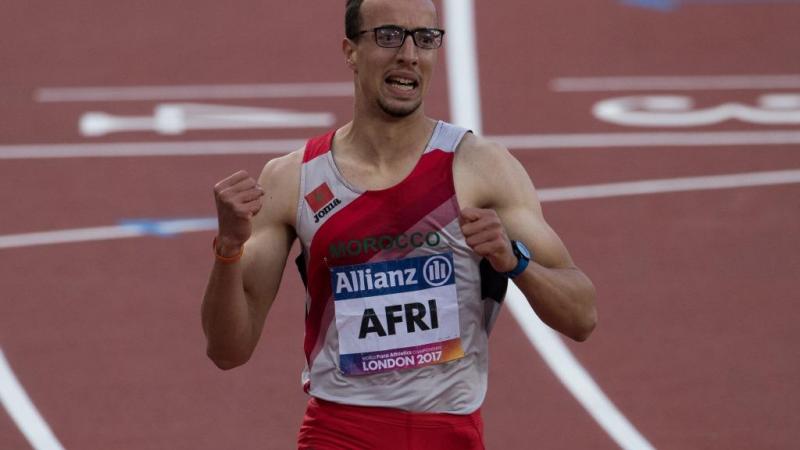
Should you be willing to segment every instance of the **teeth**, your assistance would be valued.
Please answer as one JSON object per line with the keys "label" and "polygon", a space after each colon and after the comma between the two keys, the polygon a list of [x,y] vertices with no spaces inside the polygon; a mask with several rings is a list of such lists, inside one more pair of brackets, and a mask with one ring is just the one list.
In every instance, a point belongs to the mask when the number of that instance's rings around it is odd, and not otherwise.
{"label": "teeth", "polygon": [[402,78],[395,78],[393,77],[386,80],[390,83],[403,87],[413,87],[415,84],[414,80]]}

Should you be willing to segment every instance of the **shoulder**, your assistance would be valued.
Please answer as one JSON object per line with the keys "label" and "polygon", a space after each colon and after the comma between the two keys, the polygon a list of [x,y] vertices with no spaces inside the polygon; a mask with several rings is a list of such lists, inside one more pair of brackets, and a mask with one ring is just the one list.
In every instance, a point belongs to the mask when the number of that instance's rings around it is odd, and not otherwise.
{"label": "shoulder", "polygon": [[464,137],[457,150],[454,162],[454,175],[459,202],[463,206],[486,208],[498,207],[501,200],[516,192],[530,196],[534,191],[533,184],[524,168],[514,156],[502,145],[472,133],[468,133]]}
{"label": "shoulder", "polygon": [[300,171],[303,159],[303,149],[298,149],[286,155],[275,158],[266,163],[259,177],[259,183],[264,190],[264,206],[268,208],[269,216],[293,227],[295,219],[299,193]]}
{"label": "shoulder", "polygon": [[484,137],[468,132],[464,136],[459,145],[457,153],[463,157],[474,158],[495,158],[500,157],[504,154],[508,154],[508,150],[501,145]]}
{"label": "shoulder", "polygon": [[298,149],[286,155],[272,159],[266,163],[259,178],[259,182],[265,188],[270,186],[280,188],[291,184],[295,180],[299,181],[300,171],[303,159],[303,155],[304,149]]}
{"label": "shoulder", "polygon": [[498,175],[516,171],[519,165],[518,161],[504,146],[472,133],[467,133],[458,147],[455,158],[456,169],[463,171],[468,171],[470,175],[489,180],[496,179]]}

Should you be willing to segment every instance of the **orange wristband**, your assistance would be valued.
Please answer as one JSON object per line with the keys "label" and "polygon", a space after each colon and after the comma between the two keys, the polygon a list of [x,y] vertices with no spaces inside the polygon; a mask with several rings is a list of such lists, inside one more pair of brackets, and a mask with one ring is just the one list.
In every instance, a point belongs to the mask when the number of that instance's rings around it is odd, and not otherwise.
{"label": "orange wristband", "polygon": [[243,255],[244,251],[244,247],[242,246],[238,254],[234,255],[230,257],[226,257],[221,255],[217,252],[217,241],[218,237],[215,235],[212,245],[212,249],[214,253],[216,260],[224,264],[231,264],[236,262],[240,260]]}

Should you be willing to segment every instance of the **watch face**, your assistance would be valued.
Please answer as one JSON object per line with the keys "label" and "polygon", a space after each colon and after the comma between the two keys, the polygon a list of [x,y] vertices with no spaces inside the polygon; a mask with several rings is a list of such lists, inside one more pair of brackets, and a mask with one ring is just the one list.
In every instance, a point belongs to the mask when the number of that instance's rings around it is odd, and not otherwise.
{"label": "watch face", "polygon": [[519,255],[527,259],[530,259],[530,252],[526,246],[520,241],[514,241],[514,246],[515,250],[519,253]]}

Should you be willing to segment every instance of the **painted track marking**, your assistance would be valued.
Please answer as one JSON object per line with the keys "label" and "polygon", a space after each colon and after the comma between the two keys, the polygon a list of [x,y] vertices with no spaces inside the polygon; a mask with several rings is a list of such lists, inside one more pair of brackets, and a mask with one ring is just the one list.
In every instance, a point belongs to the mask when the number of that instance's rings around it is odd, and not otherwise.
{"label": "painted track marking", "polygon": [[197,141],[135,143],[79,144],[10,145],[0,146],[0,159],[30,159],[63,158],[163,156],[190,156],[213,155],[250,154],[284,154],[290,151],[301,148],[307,143],[305,139],[276,139],[271,140]]}
{"label": "painted track marking", "polygon": [[[548,365],[587,411],[612,437],[622,448],[647,449],[653,448],[614,406],[557,335],[539,320],[513,283],[506,301],[523,331]],[[800,183],[800,170],[765,172],[709,177],[682,178],[545,189],[539,190],[540,200],[544,202],[674,192],[702,189],[720,189],[753,186]],[[216,229],[216,217],[191,219],[167,220],[148,219],[123,221],[121,225],[0,236],[0,249],[66,243],[139,237],[148,235],[163,236]],[[21,431],[36,450],[62,450],[61,446],[26,394],[0,350],[0,400]]]}
{"label": "painted track marking", "polygon": [[283,129],[296,128],[327,128],[335,124],[335,115],[328,112],[306,112],[287,109],[195,103],[160,103],[155,106],[153,114],[145,116],[115,115],[100,111],[91,111],[83,113],[79,121],[79,129],[82,135],[88,137],[97,137],[123,131],[155,132],[168,135],[179,135],[194,130]]}
{"label": "painted track marking", "polygon": [[34,97],[37,102],[90,102],[99,101],[110,102],[160,100],[225,99],[289,98],[324,97],[353,97],[353,82],[322,82],[320,83],[284,83],[262,84],[212,85],[139,86],[95,87],[44,87],[36,90]]}
{"label": "painted track marking", "polygon": [[626,76],[604,77],[562,77],[554,79],[550,82],[550,89],[557,92],[594,92],[617,91],[686,90],[731,90],[744,89],[748,90],[759,89],[800,89],[800,74],[785,74],[783,75],[729,75],[707,76]]}
{"label": "painted track marking", "polygon": [[[651,450],[652,446],[635,428],[603,393],[588,373],[579,363],[554,331],[542,323],[531,308],[523,308],[527,302],[512,282],[507,297],[512,314],[531,342],[556,376],[613,440],[624,449]],[[474,77],[471,81],[472,90],[461,92],[455,104],[451,104],[451,115],[458,111],[472,121],[462,123],[456,122],[477,132],[481,131],[480,114],[479,87],[477,81],[477,71],[470,66],[477,60],[477,47],[474,40],[475,32],[474,21],[462,20],[461,26],[466,27],[456,37],[468,36],[470,38],[461,43],[472,56],[467,58],[468,64],[466,68],[457,67],[461,54],[448,54],[448,60],[452,60],[455,68],[448,71],[448,83],[452,83],[463,77]],[[471,17],[473,6],[471,1],[446,0],[444,4],[446,16]],[[471,9],[467,14],[464,9]]]}
{"label": "painted track marking", "polygon": [[0,351],[0,400],[11,418],[35,450],[63,450],[62,446],[36,408],[14,374],[1,348]]}
{"label": "painted track marking", "polygon": [[446,48],[446,53],[451,121],[469,129],[478,134],[482,134],[482,124],[477,54],[475,50],[476,46],[476,32],[473,0],[444,0],[445,27],[448,34],[448,42]]}
{"label": "painted track marking", "polygon": [[654,448],[633,426],[608,398],[586,370],[577,360],[559,336],[539,319],[518,287],[511,282],[505,301],[513,316],[519,323],[523,332],[551,369],[569,391],[621,448],[634,450],[649,450]]}
{"label": "painted track marking", "polygon": [[704,146],[711,147],[718,146],[785,145],[800,144],[800,130],[775,130],[773,131],[718,131],[696,132],[635,132],[601,133],[550,134],[508,135],[486,137],[510,149],[521,150],[536,150],[569,148],[582,149],[632,147],[693,147]]}
{"label": "painted track marking", "polygon": [[[643,132],[499,135],[485,137],[510,149],[524,151],[528,150],[613,148],[634,147],[640,148],[673,147],[724,146],[728,147],[743,146],[791,145],[800,143],[800,130],[775,130],[771,131],[720,131],[698,132]],[[69,158],[156,156],[186,156],[252,154],[264,155],[271,154],[282,154],[304,147],[306,139],[263,139],[255,140],[158,142],[124,143],[27,144],[13,145],[0,145],[0,160]]]}
{"label": "painted track marking", "polygon": [[[702,190],[715,190],[800,183],[800,169],[794,170],[757,172],[713,176],[660,179],[554,188],[537,189],[541,203],[549,202],[682,192]],[[0,235],[0,249],[18,248],[56,244],[132,238],[146,236],[170,236],[189,232],[212,231],[217,229],[217,219],[213,217],[200,218],[174,219],[148,219],[124,220],[118,225],[3,235]]]}
{"label": "painted track marking", "polygon": [[217,217],[208,218],[196,218],[169,220],[142,219],[138,220],[125,220],[119,225],[25,233],[0,236],[0,249],[7,248],[16,248],[57,244],[133,238],[145,236],[158,236],[162,237],[191,232],[217,230]]}
{"label": "painted track marking", "polygon": [[659,179],[568,187],[543,189],[538,191],[541,201],[561,201],[651,194],[749,187],[778,185],[800,183],[800,170],[785,170],[696,177],[686,177],[667,179]]}
{"label": "painted track marking", "polygon": [[[626,195],[637,195],[637,193],[627,194],[614,194],[612,190],[609,195],[603,195],[603,196]],[[474,129],[477,131],[481,130],[480,129],[479,125],[480,123],[479,119],[478,121],[474,123],[478,124],[470,127]],[[553,334],[555,341],[559,344],[563,346],[563,342],[556,336],[558,335]],[[542,337],[537,338],[531,338],[532,342],[538,339],[541,341]],[[541,189],[540,194],[545,193],[549,190],[542,190]],[[578,363],[578,369],[584,370],[583,369]],[[567,371],[571,371],[575,372],[575,369],[571,369]],[[597,198],[597,196],[593,196],[595,197],[586,197],[589,198]],[[0,352],[0,357],[2,357],[2,352]],[[550,148],[548,147],[538,147],[541,148]],[[263,153],[263,148],[262,151],[258,152],[259,153]],[[577,197],[574,198],[583,198],[579,196]],[[543,357],[545,357],[546,359],[546,357],[543,353]],[[695,145],[693,144],[686,144],[689,145]],[[192,231],[198,231],[196,230],[189,230]],[[708,189],[713,189],[713,187],[712,187]],[[566,189],[571,189],[569,188],[563,188]],[[542,136],[538,136],[540,137],[544,136],[543,134]],[[224,97],[227,98],[231,98],[229,97]],[[577,361],[574,362],[577,364]],[[602,395],[602,392],[599,393]],[[624,417],[621,418],[624,420]],[[203,98],[207,98],[209,97],[205,97]],[[639,182],[635,182],[633,183],[637,183]],[[579,397],[579,401],[581,400]],[[554,190],[551,191],[555,191],[555,188]],[[571,354],[568,355],[571,356]],[[64,100],[67,101],[69,100]],[[720,145],[722,144],[717,144]],[[288,149],[283,149],[286,150]],[[143,233],[146,234],[148,233]],[[142,234],[137,234],[140,235]],[[535,341],[534,344],[535,346]],[[568,348],[567,351],[568,353]]]}

